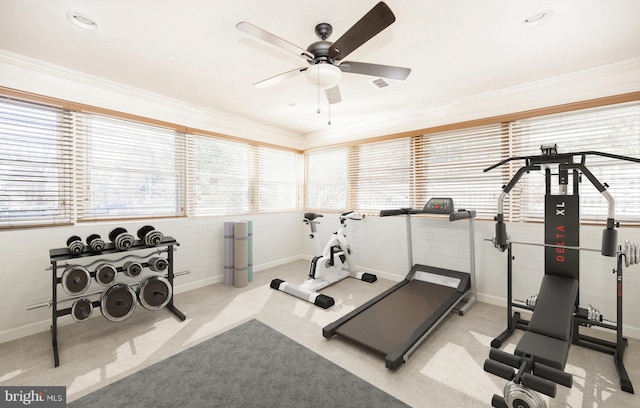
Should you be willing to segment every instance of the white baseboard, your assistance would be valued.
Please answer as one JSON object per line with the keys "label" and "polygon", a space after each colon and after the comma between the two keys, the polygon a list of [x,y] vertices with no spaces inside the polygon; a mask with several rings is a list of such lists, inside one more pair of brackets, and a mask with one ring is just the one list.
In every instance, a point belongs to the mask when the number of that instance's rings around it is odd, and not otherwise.
{"label": "white baseboard", "polygon": [[267,269],[283,265],[292,262],[300,260],[309,260],[312,258],[304,255],[296,255],[298,256],[293,256],[285,258],[270,262],[264,263],[259,265],[255,265],[253,269],[255,273]]}

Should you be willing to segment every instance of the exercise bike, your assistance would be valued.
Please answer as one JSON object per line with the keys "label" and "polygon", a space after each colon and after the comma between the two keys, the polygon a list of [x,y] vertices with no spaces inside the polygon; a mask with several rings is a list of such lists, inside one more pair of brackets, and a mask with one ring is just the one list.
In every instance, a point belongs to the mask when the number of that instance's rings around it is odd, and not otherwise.
{"label": "exercise bike", "polygon": [[313,257],[310,263],[307,280],[303,283],[298,285],[289,283],[280,279],[273,279],[269,287],[292,295],[326,309],[334,305],[336,301],[331,297],[317,292],[322,289],[346,278],[351,277],[371,283],[377,280],[376,275],[368,273],[354,271],[351,259],[352,252],[345,234],[347,220],[362,220],[364,216],[359,216],[350,211],[344,213],[339,216],[341,227],[338,231],[333,233],[321,253],[319,244],[316,238],[317,230],[316,226],[320,223],[318,219],[324,216],[321,214],[305,212],[303,222],[310,226],[311,232],[309,237],[314,243],[317,255]]}

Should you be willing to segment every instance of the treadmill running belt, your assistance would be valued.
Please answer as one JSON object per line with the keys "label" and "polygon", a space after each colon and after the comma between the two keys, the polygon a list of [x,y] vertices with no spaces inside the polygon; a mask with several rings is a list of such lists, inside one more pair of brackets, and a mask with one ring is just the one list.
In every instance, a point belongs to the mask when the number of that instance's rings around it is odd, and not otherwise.
{"label": "treadmill running belt", "polygon": [[454,288],[417,280],[412,280],[360,313],[337,328],[336,333],[378,353],[386,355],[407,339],[429,318],[435,319],[447,310],[458,291]]}

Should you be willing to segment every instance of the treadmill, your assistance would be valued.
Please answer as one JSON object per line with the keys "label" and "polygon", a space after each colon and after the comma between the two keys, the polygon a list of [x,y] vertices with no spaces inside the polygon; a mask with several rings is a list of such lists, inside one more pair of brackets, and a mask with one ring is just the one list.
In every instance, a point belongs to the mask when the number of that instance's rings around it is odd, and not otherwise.
{"label": "treadmill", "polygon": [[[423,209],[406,208],[381,211],[380,216],[406,215],[408,256],[410,271],[402,281],[341,318],[323,328],[323,337],[328,338],[338,335],[383,356],[388,369],[394,370],[400,367],[408,358],[415,348],[419,346],[447,315],[454,310],[463,315],[472,307],[476,300],[475,287],[475,253],[473,220],[476,212],[466,210],[454,211],[452,198],[431,198]],[[411,216],[415,214],[441,214],[448,215],[450,221],[469,219],[470,272],[468,273],[413,263],[412,250]],[[457,307],[465,297],[467,302],[461,307]]]}

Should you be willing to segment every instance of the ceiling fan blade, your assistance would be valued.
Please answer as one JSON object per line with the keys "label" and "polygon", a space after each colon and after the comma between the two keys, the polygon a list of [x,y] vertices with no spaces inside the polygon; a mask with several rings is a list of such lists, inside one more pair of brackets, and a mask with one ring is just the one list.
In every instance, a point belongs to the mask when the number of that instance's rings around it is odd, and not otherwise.
{"label": "ceiling fan blade", "polygon": [[341,102],[342,100],[340,92],[338,85],[337,85],[332,88],[325,89],[325,91],[329,104],[333,104]]}
{"label": "ceiling fan blade", "polygon": [[402,80],[406,79],[410,73],[412,69],[401,67],[357,62],[345,61],[339,65],[340,71],[348,73],[354,73],[393,79]]}
{"label": "ceiling fan blade", "polygon": [[300,67],[302,68],[297,68],[293,70],[285,72],[253,84],[253,86],[260,88],[264,88],[294,77],[300,73],[306,71],[309,67]]}
{"label": "ceiling fan blade", "polygon": [[383,2],[380,2],[375,6],[357,22],[332,45],[329,50],[330,56],[336,60],[340,60],[362,45],[387,27],[395,21],[395,16],[387,5]]}
{"label": "ceiling fan blade", "polygon": [[305,50],[263,29],[245,21],[243,21],[236,24],[237,29],[276,46],[284,50],[308,60],[313,60],[313,57]]}

